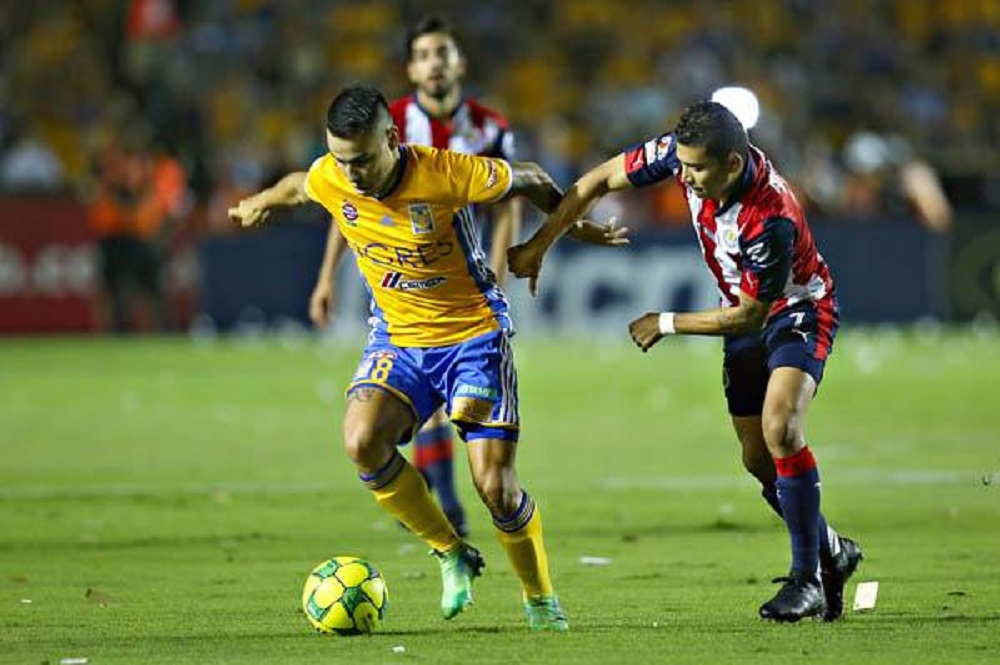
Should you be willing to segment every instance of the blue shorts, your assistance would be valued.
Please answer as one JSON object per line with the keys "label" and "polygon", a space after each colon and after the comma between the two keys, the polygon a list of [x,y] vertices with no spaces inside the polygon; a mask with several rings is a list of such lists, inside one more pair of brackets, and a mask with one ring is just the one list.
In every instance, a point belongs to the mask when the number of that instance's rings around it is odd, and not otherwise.
{"label": "blue shorts", "polygon": [[782,312],[770,320],[759,334],[726,337],[724,345],[723,382],[729,413],[734,416],[753,416],[762,414],[768,382],[772,371],[778,367],[795,367],[810,375],[818,387],[822,379],[827,356],[831,353],[838,326],[837,317],[821,321],[811,303]]}
{"label": "blue shorts", "polygon": [[397,347],[381,337],[371,342],[365,350],[348,390],[348,395],[357,388],[375,386],[390,392],[411,408],[415,418],[415,430],[443,404],[464,441],[491,438],[517,441],[519,432],[516,370],[508,331],[498,330],[455,345],[427,348]]}

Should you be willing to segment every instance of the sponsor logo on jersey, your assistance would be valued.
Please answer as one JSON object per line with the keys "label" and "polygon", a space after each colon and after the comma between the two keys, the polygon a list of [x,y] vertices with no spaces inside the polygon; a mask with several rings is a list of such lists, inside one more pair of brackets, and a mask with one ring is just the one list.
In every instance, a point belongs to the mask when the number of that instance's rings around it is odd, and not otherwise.
{"label": "sponsor logo on jersey", "polygon": [[357,226],[357,222],[359,215],[358,209],[349,201],[345,199],[342,204],[341,212],[346,224],[349,226]]}
{"label": "sponsor logo on jersey", "polygon": [[670,135],[664,135],[657,141],[655,151],[655,160],[660,160],[666,157],[670,151],[673,141],[673,137]]}
{"label": "sponsor logo on jersey", "polygon": [[395,225],[395,223],[389,215],[385,215],[380,219],[379,224],[386,227],[391,227]]}
{"label": "sponsor logo on jersey", "polygon": [[670,135],[664,135],[662,137],[648,141],[644,144],[642,150],[636,150],[632,159],[637,160],[641,157],[643,162],[635,164],[629,164],[629,172],[636,170],[645,164],[651,164],[667,157],[670,151],[674,138]]}
{"label": "sponsor logo on jersey", "polygon": [[430,206],[426,203],[413,203],[408,206],[409,215],[411,223],[412,230],[414,234],[425,234],[432,233],[435,229],[434,222]]}
{"label": "sponsor logo on jersey", "polygon": [[646,151],[650,150],[651,141],[645,144],[645,152],[643,147],[639,147],[626,154],[626,171],[629,173],[633,173],[642,169],[647,164]]}
{"label": "sponsor logo on jersey", "polygon": [[401,246],[389,245],[379,242],[374,242],[363,245],[351,244],[351,248],[359,258],[370,262],[375,265],[385,267],[408,267],[419,268],[434,264],[453,253],[455,247],[449,242],[442,241],[433,243],[420,243],[408,246]]}
{"label": "sponsor logo on jersey", "polygon": [[412,280],[404,279],[402,273],[398,272],[388,272],[383,277],[380,284],[382,288],[398,289],[403,291],[424,290],[436,287],[445,282],[447,278],[440,275],[421,280]]}
{"label": "sponsor logo on jersey", "polygon": [[497,388],[488,386],[479,386],[467,384],[460,384],[455,391],[455,396],[460,397],[470,397],[495,401],[499,399],[499,392]]}
{"label": "sponsor logo on jersey", "polygon": [[763,263],[769,258],[769,247],[762,241],[751,246],[747,249],[747,253],[753,262],[760,264]]}
{"label": "sponsor logo on jersey", "polygon": [[498,183],[498,172],[496,164],[492,159],[486,161],[487,165],[488,173],[486,184],[486,189],[491,189]]}
{"label": "sponsor logo on jersey", "polygon": [[722,229],[721,238],[723,246],[728,253],[733,253],[738,251],[738,233],[736,229],[732,228]]}

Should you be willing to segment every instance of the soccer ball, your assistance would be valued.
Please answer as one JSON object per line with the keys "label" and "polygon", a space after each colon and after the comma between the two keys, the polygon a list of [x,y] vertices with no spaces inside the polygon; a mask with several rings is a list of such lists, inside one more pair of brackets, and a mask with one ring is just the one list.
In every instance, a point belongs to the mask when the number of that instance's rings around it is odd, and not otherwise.
{"label": "soccer ball", "polygon": [[326,561],[317,566],[309,575],[304,586],[302,600],[304,612],[311,625],[323,634],[353,635],[369,634],[377,628],[384,616],[388,600],[388,592],[384,579],[373,565],[361,558],[341,556]]}

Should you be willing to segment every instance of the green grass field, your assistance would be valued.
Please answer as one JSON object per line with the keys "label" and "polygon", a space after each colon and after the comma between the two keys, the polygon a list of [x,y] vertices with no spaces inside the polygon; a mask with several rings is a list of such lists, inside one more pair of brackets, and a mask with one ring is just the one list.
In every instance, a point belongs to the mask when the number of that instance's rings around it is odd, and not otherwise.
{"label": "green grass field", "polygon": [[[824,510],[834,525],[863,543],[868,557],[854,581],[877,580],[881,584],[878,608],[835,624],[769,625],[756,619],[756,607],[775,590],[769,579],[787,569],[787,536],[742,470],[721,395],[719,350],[714,342],[671,340],[646,356],[622,344],[522,339],[518,344],[524,434],[518,459],[522,480],[543,507],[553,574],[573,627],[569,634],[531,634],[523,624],[517,584],[461,465],[459,481],[473,513],[473,538],[489,561],[472,610],[449,623],[437,617],[438,569],[423,547],[383,515],[356,479],[338,441],[343,389],[357,359],[358,348],[303,339],[201,343],[179,340],[2,340],[0,353],[0,663],[39,663],[86,657],[89,663],[773,663],[996,663],[1000,652],[1000,338],[959,332],[925,335],[891,332],[843,334],[810,418],[810,439],[824,474]],[[301,585],[312,566],[338,553],[364,556],[378,565],[388,581],[392,601],[382,630],[370,638],[324,638],[311,631],[299,607]],[[610,566],[583,565],[580,557],[608,557]]]}

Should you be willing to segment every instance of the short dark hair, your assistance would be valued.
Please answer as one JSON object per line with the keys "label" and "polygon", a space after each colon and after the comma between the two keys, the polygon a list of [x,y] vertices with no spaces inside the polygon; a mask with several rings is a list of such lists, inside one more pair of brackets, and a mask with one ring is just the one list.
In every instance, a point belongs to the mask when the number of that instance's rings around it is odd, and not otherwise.
{"label": "short dark hair", "polygon": [[352,84],[341,91],[329,105],[326,117],[326,127],[332,135],[342,138],[352,138],[359,135],[369,133],[376,129],[383,118],[389,117],[388,105],[382,93],[373,86],[365,84]]}
{"label": "short dark hair", "polygon": [[746,131],[736,116],[722,104],[711,101],[703,101],[692,105],[683,112],[675,130],[676,141],[680,144],[695,147],[704,147],[708,156],[722,162],[731,152],[735,152],[745,160],[748,156],[748,139]]}
{"label": "short dark hair", "polygon": [[426,34],[437,33],[443,33],[449,36],[461,52],[461,48],[459,41],[455,32],[451,25],[439,17],[434,15],[426,15],[414,24],[407,30],[406,41],[407,62],[412,61],[413,57],[413,46],[415,41],[420,37]]}

